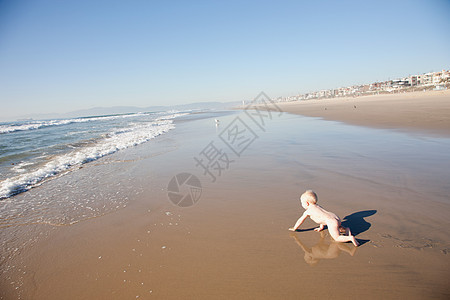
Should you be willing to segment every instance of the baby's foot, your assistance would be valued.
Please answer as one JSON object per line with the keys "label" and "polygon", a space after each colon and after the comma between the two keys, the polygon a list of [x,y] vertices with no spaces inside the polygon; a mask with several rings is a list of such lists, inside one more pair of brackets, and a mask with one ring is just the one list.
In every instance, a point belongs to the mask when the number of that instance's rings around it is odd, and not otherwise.
{"label": "baby's foot", "polygon": [[324,226],[320,225],[322,226],[318,226],[320,227],[314,229],[314,231],[320,232],[321,231],[324,229]]}

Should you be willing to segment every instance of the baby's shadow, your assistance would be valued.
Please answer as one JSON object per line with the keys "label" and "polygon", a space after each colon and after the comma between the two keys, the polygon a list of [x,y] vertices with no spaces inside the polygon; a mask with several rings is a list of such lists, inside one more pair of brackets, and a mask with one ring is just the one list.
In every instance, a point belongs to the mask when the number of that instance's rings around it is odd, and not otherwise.
{"label": "baby's shadow", "polygon": [[294,231],[296,232],[300,232],[315,231],[313,230],[317,227],[313,227],[312,228],[302,229],[298,229]]}
{"label": "baby's shadow", "polygon": [[347,216],[343,219],[342,224],[345,228],[346,227],[350,228],[352,235],[357,236],[357,235],[366,231],[371,227],[371,223],[367,222],[364,218],[374,215],[377,211],[378,210],[367,210],[363,211],[357,212]]}

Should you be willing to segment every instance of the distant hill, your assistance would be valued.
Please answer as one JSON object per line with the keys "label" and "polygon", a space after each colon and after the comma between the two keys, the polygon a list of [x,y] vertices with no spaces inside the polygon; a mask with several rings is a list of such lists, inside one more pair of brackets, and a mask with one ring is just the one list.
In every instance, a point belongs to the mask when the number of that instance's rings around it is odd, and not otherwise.
{"label": "distant hill", "polygon": [[69,112],[60,114],[31,114],[18,117],[16,119],[30,119],[30,118],[38,120],[47,119],[72,118],[80,117],[95,116],[109,115],[144,112],[151,112],[173,110],[183,111],[186,110],[217,110],[230,109],[241,104],[240,100],[233,102],[202,102],[178,105],[170,106],[153,106],[147,107],[125,106],[101,107],[97,107]]}

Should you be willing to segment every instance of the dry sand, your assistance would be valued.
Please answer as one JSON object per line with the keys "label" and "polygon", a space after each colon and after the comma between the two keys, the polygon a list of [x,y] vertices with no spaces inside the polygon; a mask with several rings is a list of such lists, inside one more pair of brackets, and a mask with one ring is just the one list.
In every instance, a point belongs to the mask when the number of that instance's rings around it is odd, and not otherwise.
{"label": "dry sand", "polygon": [[443,91],[433,91],[366,96],[353,98],[340,98],[283,103],[277,104],[283,111],[293,113],[314,117],[320,117],[324,119],[344,122],[356,125],[402,130],[411,130],[437,134],[450,135],[450,90]]}
{"label": "dry sand", "polygon": [[[349,128],[342,125],[285,114],[270,125],[266,132],[258,131],[259,139],[240,157],[233,156],[233,165],[214,183],[197,168],[193,159],[211,140],[220,145],[216,135],[223,129],[214,127],[213,119],[201,120],[194,123],[179,124],[175,131],[129,151],[113,155],[17,197],[18,201],[63,188],[70,196],[74,189],[84,189],[82,178],[90,178],[91,174],[109,175],[112,188],[122,177],[107,174],[103,168],[116,168],[132,180],[127,182],[137,194],[130,193],[128,205],[109,214],[67,226],[51,226],[43,224],[26,224],[1,228],[2,238],[11,238],[10,257],[2,262],[1,296],[5,299],[292,299],[354,298],[375,299],[442,299],[449,296],[450,260],[449,225],[449,170],[441,166],[450,160],[448,139],[410,137],[402,134]],[[296,234],[288,231],[302,212],[297,197],[307,188],[315,189],[319,196],[319,204],[341,216],[353,230],[362,245],[356,249],[350,244],[335,244],[326,232],[322,234],[309,230],[316,225],[309,219]],[[167,198],[167,183],[178,172],[193,172],[202,180],[203,192],[199,202],[190,208],[175,207]],[[31,235],[40,237],[31,244],[19,243]],[[234,115],[221,119],[223,126],[233,121]],[[73,188],[57,183],[64,180],[73,182]],[[346,140],[358,138],[356,146]]]}

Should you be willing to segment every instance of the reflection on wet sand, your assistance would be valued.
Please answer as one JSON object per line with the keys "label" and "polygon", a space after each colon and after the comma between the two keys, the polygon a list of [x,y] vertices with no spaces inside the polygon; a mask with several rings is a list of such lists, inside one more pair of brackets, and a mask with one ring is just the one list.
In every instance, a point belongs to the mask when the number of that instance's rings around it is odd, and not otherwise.
{"label": "reflection on wet sand", "polygon": [[353,256],[357,248],[350,244],[346,244],[333,241],[329,238],[326,239],[327,234],[323,230],[320,234],[320,238],[316,245],[309,247],[304,244],[295,233],[290,233],[291,236],[305,253],[304,259],[308,264],[312,266],[317,264],[321,259],[333,259],[338,257],[342,251],[347,253],[352,256]]}

